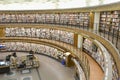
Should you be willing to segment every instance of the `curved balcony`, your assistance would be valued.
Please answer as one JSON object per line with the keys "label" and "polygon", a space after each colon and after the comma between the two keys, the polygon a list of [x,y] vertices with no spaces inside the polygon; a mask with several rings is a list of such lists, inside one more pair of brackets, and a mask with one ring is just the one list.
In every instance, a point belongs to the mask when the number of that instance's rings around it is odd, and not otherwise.
{"label": "curved balcony", "polygon": [[[116,3],[116,4],[107,5],[96,7],[85,8],[75,9],[55,10],[48,10],[50,11],[45,10],[21,11],[1,11],[0,14],[0,37],[2,37],[0,40],[3,42],[6,40],[3,37],[7,37],[9,41],[12,38],[16,37],[20,39],[26,38],[26,37],[32,41],[32,38],[42,39],[41,38],[45,39],[54,40],[70,44],[76,48],[79,48],[87,53],[87,52],[91,54],[88,54],[100,65],[105,74],[104,80],[108,80],[113,79],[108,75],[110,70],[110,74],[111,72],[111,68],[113,68],[113,73],[109,75],[114,75],[114,71],[115,72],[117,72],[115,74],[118,75],[116,79],[115,77],[115,80],[120,76],[120,64],[119,66],[120,58],[119,51],[117,50],[120,50],[120,42],[119,44],[120,39],[120,35],[119,22],[116,22],[114,25],[118,27],[114,27],[113,28],[114,24],[102,23],[105,21],[98,22],[92,18],[94,18],[94,13],[101,12],[101,14],[110,14],[111,13],[117,15],[117,19],[118,19],[120,14],[115,13],[118,12],[120,12],[120,3]],[[98,57],[95,53],[96,49],[91,49],[91,48],[93,45],[86,46],[86,41],[92,43],[94,43],[95,46],[99,47],[99,51],[103,53],[98,54],[104,56],[103,58],[105,59],[100,58],[100,60],[104,60],[105,62],[104,64],[100,62],[95,58]],[[86,69],[86,68],[84,69],[87,80],[89,79],[89,74]],[[108,71],[105,71],[109,68],[106,69],[111,62],[114,66],[113,67],[112,65]],[[74,48],[68,48],[73,51],[70,52],[73,53],[77,53],[76,51],[72,50]],[[40,32],[43,36],[36,34]],[[108,13],[104,12],[101,11],[108,11]],[[82,43],[80,43],[79,39],[80,39]],[[56,35],[52,35],[54,34],[58,34]],[[65,46],[64,44],[61,46]],[[104,18],[104,15],[103,16],[102,18]],[[23,41],[28,40],[26,39]],[[107,23],[109,21],[108,19]],[[63,32],[64,34],[64,35],[62,34]],[[82,57],[79,55],[78,55],[78,56]],[[106,57],[110,56],[109,57],[109,58]],[[88,66],[87,69],[89,69]],[[66,35],[69,34],[71,35]],[[45,32],[44,30],[45,28]]]}

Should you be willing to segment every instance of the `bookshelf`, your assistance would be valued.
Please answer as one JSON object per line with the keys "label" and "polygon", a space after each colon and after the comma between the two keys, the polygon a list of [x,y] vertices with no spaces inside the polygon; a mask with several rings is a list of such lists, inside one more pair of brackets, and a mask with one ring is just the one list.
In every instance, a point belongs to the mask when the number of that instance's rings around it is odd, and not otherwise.
{"label": "bookshelf", "polygon": [[92,41],[86,38],[83,38],[83,49],[89,53],[92,53]]}
{"label": "bookshelf", "polygon": [[83,50],[87,52],[91,57],[95,59],[96,62],[97,60],[97,62],[101,67],[104,72],[105,70],[105,58],[100,48],[93,43],[92,41],[87,38],[83,38]]}
{"label": "bookshelf", "polygon": [[15,28],[6,28],[5,32],[5,36],[8,37],[29,37],[34,38],[45,39],[56,40],[64,42],[72,45],[73,43],[74,45],[74,33],[60,30],[56,30],[44,28],[26,28],[22,27],[22,28],[17,27]]}
{"label": "bookshelf", "polygon": [[90,13],[79,13],[79,17],[78,15],[79,18],[80,26],[85,27],[89,27],[89,20],[90,16],[89,18]]}
{"label": "bookshelf", "polygon": [[116,65],[114,61],[114,60],[110,54],[111,58],[112,68],[112,76],[113,74],[112,80],[118,80],[119,79],[118,72]]}
{"label": "bookshelf", "polygon": [[49,24],[56,24],[67,25],[71,25],[75,26],[78,25],[84,27],[89,27],[89,22],[90,16],[89,18],[90,14],[89,12],[78,12],[80,13],[76,12],[72,13],[73,12],[69,12],[67,13],[4,13],[6,14],[2,13],[0,15],[0,23],[34,23]]}
{"label": "bookshelf", "polygon": [[20,42],[4,42],[6,43],[2,43],[6,46],[6,51],[28,51],[29,52],[31,50],[38,53],[42,53],[42,54],[50,56],[60,61],[64,54],[65,53],[61,51],[53,47],[52,47],[45,45],[32,43]]}
{"label": "bookshelf", "polygon": [[100,31],[104,31],[104,27],[105,29],[105,31],[107,32],[111,32],[114,30],[112,29],[117,30],[119,28],[120,18],[120,11],[104,11],[100,13]]}

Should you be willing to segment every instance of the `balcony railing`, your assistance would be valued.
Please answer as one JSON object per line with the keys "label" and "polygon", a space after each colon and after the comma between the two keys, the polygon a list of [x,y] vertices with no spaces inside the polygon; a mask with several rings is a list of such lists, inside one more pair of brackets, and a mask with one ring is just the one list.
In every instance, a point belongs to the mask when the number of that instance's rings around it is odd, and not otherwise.
{"label": "balcony railing", "polygon": [[96,34],[108,40],[109,41],[120,51],[120,26],[116,28],[114,27],[111,26],[113,25],[107,25],[107,24],[103,26],[99,26],[101,25],[98,23],[94,23],[93,25],[95,26],[93,28],[95,29],[93,29],[88,26],[90,25],[85,23],[81,24],[81,22],[75,22],[74,24],[69,22],[68,20],[68,22],[66,21],[59,22],[61,21],[57,22],[53,21],[50,22],[48,21],[44,21],[38,22],[34,21],[32,22],[0,22],[0,24],[4,24],[2,25],[7,24],[43,24],[58,25],[63,25],[60,27],[68,27],[80,29],[95,33]]}

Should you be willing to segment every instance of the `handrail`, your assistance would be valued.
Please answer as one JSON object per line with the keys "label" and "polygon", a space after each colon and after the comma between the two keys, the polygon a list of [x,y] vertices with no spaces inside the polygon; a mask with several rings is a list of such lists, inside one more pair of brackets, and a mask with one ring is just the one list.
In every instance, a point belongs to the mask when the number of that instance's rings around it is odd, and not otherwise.
{"label": "handrail", "polygon": [[82,76],[83,78],[82,74],[85,74],[83,73],[85,72],[81,73],[81,69],[79,68],[81,68],[77,60],[73,58],[70,59],[75,63],[75,64],[77,68],[79,73],[79,77],[80,79],[78,80],[82,80]]}
{"label": "handrail", "polygon": [[109,53],[106,49],[101,43],[96,40],[94,40],[99,46],[101,48],[102,52],[103,53],[105,58],[103,59],[105,59],[105,63],[108,63],[106,64],[105,65],[105,71],[104,80],[112,80],[112,66],[110,65],[112,65]]}
{"label": "handrail", "polygon": [[[2,26],[6,27],[3,25],[8,25],[6,26],[10,25],[10,26],[15,24],[16,26],[16,24],[25,25],[25,24],[30,25],[37,25],[41,24],[45,25],[46,24],[56,26],[57,25],[61,25],[61,28],[63,26],[69,28],[73,27],[74,28],[82,29],[96,34],[102,37],[103,37],[112,43],[119,51],[120,53],[119,41],[120,37],[120,33],[119,35],[120,31],[119,27],[118,29],[114,29],[114,27],[112,30],[111,26],[113,25],[109,25],[107,24],[106,23],[105,27],[100,27],[100,31],[96,30],[93,30],[88,27],[89,25],[89,21],[87,26],[84,26],[84,24],[82,25],[80,25],[80,22],[76,24],[72,25],[74,24],[60,23],[59,24],[54,22],[53,23],[49,23],[43,22],[45,23],[41,22],[43,23],[37,22],[29,22],[21,23],[17,22],[13,23],[9,22],[5,23],[7,22],[0,24],[1,28]],[[97,28],[99,24],[100,23],[93,23],[93,25]],[[109,28],[109,30],[106,26],[110,26]],[[109,38],[112,37],[111,39]]]}

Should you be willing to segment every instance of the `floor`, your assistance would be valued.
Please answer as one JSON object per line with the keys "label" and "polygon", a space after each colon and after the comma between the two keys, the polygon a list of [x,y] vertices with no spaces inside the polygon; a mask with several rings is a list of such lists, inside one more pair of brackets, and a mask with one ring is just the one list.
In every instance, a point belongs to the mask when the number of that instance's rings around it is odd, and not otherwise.
{"label": "floor", "polygon": [[90,71],[90,80],[103,80],[104,75],[103,72],[99,66],[90,56],[86,54],[87,57],[89,61],[91,73]]}
{"label": "floor", "polygon": [[[0,80],[25,80],[22,78],[30,77],[31,79],[29,80],[74,80],[74,72],[73,68],[69,68],[62,65],[60,64],[62,63],[57,62],[57,61],[45,56],[40,55],[36,54],[39,58],[40,62],[40,66],[38,70],[37,69],[33,69],[29,70],[32,72],[28,74],[21,74],[21,72],[12,71],[15,74],[11,75],[9,75],[3,74],[5,75],[0,75]],[[103,77],[104,75],[101,69],[98,65],[91,57],[86,54],[87,58],[89,59],[90,67],[90,80],[103,80]],[[17,52],[17,55],[20,56],[26,55],[26,53]],[[2,58],[7,55],[11,53],[0,53],[2,54],[1,58]]]}
{"label": "floor", "polygon": [[[51,58],[44,56],[36,54],[35,55],[39,57],[40,62],[40,66],[39,69],[32,69],[31,68],[30,73],[25,73],[23,74],[19,71],[17,71],[13,70],[12,73],[14,74],[10,74],[8,75],[6,74],[0,75],[0,80],[74,80],[74,70],[75,69],[66,67],[59,62]],[[24,52],[20,53],[22,52],[17,52],[17,55],[20,56],[26,55],[29,53],[22,53]],[[2,58],[6,55],[11,53],[0,53],[5,55],[2,55]]]}
{"label": "floor", "polygon": [[[98,64],[97,65],[96,61],[92,60],[94,59],[92,58],[91,57],[87,55],[88,54],[83,52],[83,55],[84,53],[87,57],[90,65],[90,80],[103,80],[104,76],[104,74],[102,70]],[[45,40],[44,38],[44,42],[45,41],[57,44],[60,46],[63,46],[68,49],[72,51],[77,54],[80,54],[81,52],[81,50],[78,50],[72,46],[68,44],[64,43],[51,40]],[[42,40],[42,39],[41,38],[41,40]]]}

